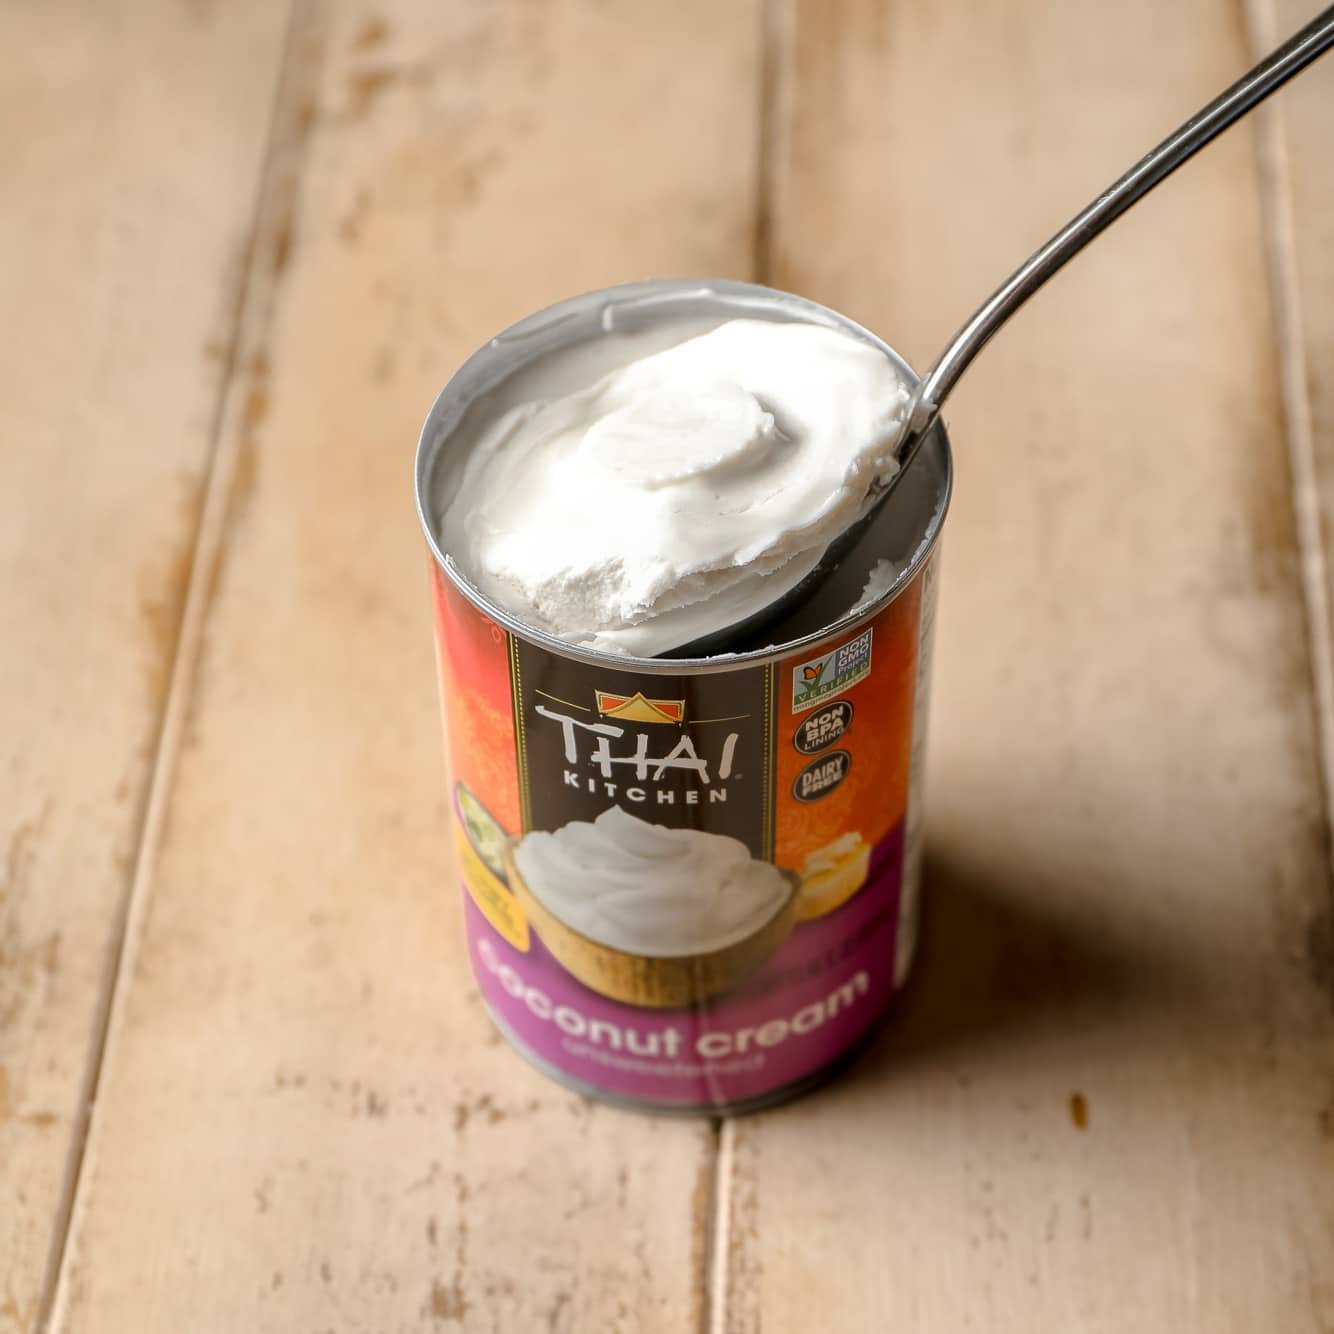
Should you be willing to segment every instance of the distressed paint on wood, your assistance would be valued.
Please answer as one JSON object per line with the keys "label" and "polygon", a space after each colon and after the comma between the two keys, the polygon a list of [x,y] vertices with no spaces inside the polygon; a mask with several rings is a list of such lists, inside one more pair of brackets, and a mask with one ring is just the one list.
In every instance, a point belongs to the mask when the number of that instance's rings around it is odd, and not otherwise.
{"label": "distressed paint on wood", "polygon": [[285,22],[285,5],[208,7],[144,0],[130,15],[96,3],[62,2],[0,9],[0,122],[4,127],[4,203],[0,210],[0,300],[7,332],[0,368],[0,655],[0,1333],[25,1334],[36,1327],[50,1258],[58,1251],[85,1125],[84,1101],[102,1041],[106,996],[116,957],[235,320]]}

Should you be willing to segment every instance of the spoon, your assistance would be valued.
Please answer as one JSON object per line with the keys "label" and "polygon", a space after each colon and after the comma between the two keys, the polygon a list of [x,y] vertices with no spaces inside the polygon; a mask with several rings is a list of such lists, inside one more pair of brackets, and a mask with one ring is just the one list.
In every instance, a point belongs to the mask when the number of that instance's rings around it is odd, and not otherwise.
{"label": "spoon", "polygon": [[814,593],[867,532],[937,420],[947,396],[971,362],[1007,320],[1060,269],[1101,232],[1208,143],[1334,45],[1334,6],[1330,6],[1171,134],[1092,201],[1010,275],[959,330],[911,394],[892,454],[896,468],[871,484],[862,514],[829,544],[810,573],[756,613],[661,655],[673,658],[697,657],[737,650],[742,641],[789,614]]}

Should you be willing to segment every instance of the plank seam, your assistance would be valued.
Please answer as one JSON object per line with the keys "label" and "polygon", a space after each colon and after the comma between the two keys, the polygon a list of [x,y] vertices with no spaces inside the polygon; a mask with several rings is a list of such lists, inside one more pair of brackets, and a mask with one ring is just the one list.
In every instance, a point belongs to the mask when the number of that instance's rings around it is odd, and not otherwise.
{"label": "plank seam", "polygon": [[719,1125],[716,1137],[712,1223],[709,1236],[708,1299],[705,1310],[704,1334],[725,1334],[729,1323],[728,1301],[730,1270],[730,1238],[735,1152],[736,1121],[726,1117]]}
{"label": "plank seam", "polygon": [[212,415],[204,473],[204,499],[190,557],[189,581],[172,651],[168,689],[155,740],[153,766],[138,822],[130,880],[117,923],[117,939],[93,1025],[94,1043],[83,1081],[68,1164],[57,1209],[34,1328],[40,1332],[61,1327],[66,1319],[70,1295],[72,1243],[87,1205],[89,1151],[98,1130],[99,1097],[108,1054],[124,1021],[124,1009],[146,916],[152,877],[177,756],[184,730],[217,565],[227,520],[239,439],[229,448],[223,432],[239,381],[240,358],[260,261],[260,239],[281,149],[281,118],[288,96],[298,18],[304,0],[293,0],[279,47],[278,76],[264,139],[250,222],[242,249],[241,276],[229,316],[231,333]]}
{"label": "plank seam", "polygon": [[[1331,651],[1331,621],[1326,593],[1328,572],[1322,540],[1313,414],[1307,383],[1308,369],[1292,200],[1292,179],[1280,104],[1273,100],[1258,109],[1255,138],[1267,266],[1278,344],[1280,385],[1292,487],[1292,503],[1299,558],[1299,573],[1317,720],[1317,742],[1326,849],[1334,885],[1334,661]],[[1241,0],[1252,55],[1257,59],[1280,41],[1276,0]]]}
{"label": "plank seam", "polygon": [[781,117],[781,100],[786,0],[761,0],[760,16],[758,100],[752,269],[753,282],[769,284],[772,274],[776,173],[779,145],[778,140]]}

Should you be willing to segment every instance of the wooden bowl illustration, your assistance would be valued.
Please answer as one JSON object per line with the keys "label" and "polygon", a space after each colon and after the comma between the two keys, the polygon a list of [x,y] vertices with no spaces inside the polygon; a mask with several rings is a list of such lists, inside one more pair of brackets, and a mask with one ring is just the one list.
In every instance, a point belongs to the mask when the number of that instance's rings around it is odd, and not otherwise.
{"label": "wooden bowl illustration", "polygon": [[514,842],[506,852],[506,868],[509,885],[544,945],[572,976],[589,988],[613,1000],[648,1008],[678,1008],[694,1004],[735,988],[772,956],[794,925],[800,878],[788,870],[780,870],[790,889],[775,913],[750,935],[713,951],[681,956],[649,956],[629,953],[592,939],[570,927],[548,909],[529,888],[514,859]]}

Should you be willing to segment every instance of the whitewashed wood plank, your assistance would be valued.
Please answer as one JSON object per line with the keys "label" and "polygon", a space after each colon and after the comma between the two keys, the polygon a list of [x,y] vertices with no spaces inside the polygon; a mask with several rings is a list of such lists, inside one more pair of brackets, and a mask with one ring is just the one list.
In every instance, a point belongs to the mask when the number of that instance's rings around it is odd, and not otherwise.
{"label": "whitewashed wood plank", "polygon": [[[1324,1330],[1334,1321],[1334,1196],[1328,1186],[1334,1026],[1324,935],[1331,890],[1252,130],[1233,133],[1108,235],[996,339],[950,404],[960,483],[946,542],[930,775],[930,861],[923,958],[899,1018],[849,1079],[808,1102],[729,1128],[723,1153],[729,1222],[724,1327],[736,1332],[775,1328],[1057,1330]],[[1239,10],[1230,4],[930,6],[849,2],[799,5],[787,38],[789,120],[778,139],[775,280],[849,309],[924,363],[989,288],[1102,184],[1249,63]]]}
{"label": "whitewashed wood plank", "polygon": [[309,124],[304,141],[281,149],[262,231],[254,310],[224,429],[225,469],[236,473],[221,560],[156,872],[136,915],[54,1323],[60,1331],[190,1329],[205,1311],[210,1330],[682,1330],[702,1319],[704,1248],[714,1139],[707,1124],[645,1120],[593,1107],[542,1079],[498,1042],[468,981],[453,874],[433,671],[426,556],[409,501],[414,434],[439,383],[476,343],[522,312],[580,288],[662,272],[747,273],[753,229],[759,15],[755,5],[401,3],[306,7],[281,124]]}
{"label": "whitewashed wood plank", "polygon": [[7,330],[0,365],[0,956],[0,1332],[18,1334],[35,1329],[50,1258],[61,1243],[68,1187],[82,1142],[85,1093],[102,1040],[104,1013],[181,609],[257,190],[285,20],[286,5],[202,6],[145,0],[132,8],[61,1],[0,7],[0,256],[0,304]]}

